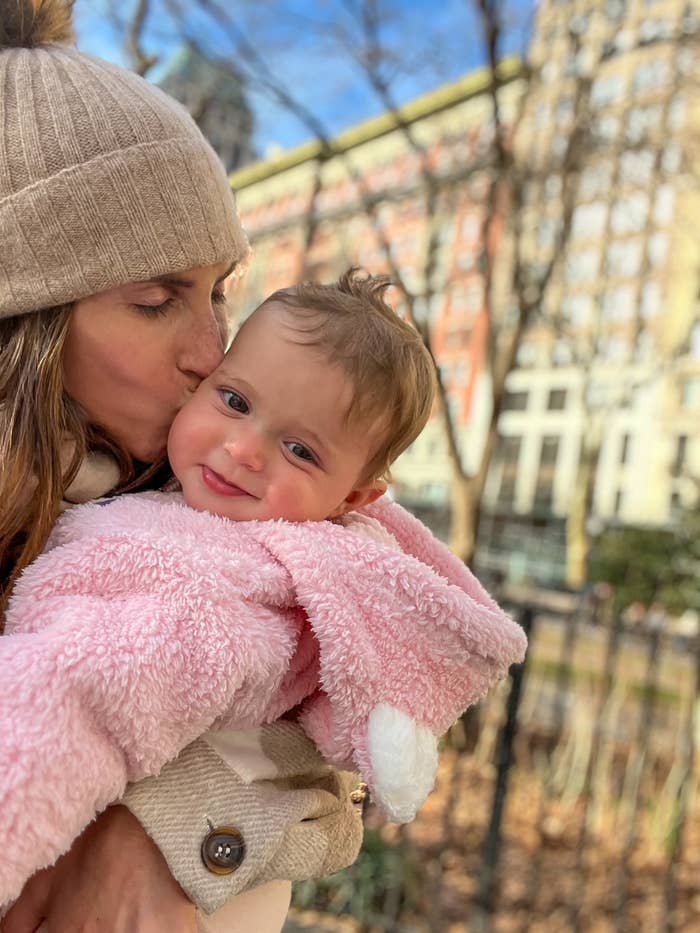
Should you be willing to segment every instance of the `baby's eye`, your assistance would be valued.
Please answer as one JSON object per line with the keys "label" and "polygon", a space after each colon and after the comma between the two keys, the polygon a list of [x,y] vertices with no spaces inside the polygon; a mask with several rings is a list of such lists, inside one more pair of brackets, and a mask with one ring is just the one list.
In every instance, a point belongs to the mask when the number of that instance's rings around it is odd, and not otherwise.
{"label": "baby's eye", "polygon": [[249,407],[245,398],[235,391],[226,389],[221,389],[220,393],[222,400],[226,406],[239,413],[244,414],[249,413]]}
{"label": "baby's eye", "polygon": [[316,459],[312,451],[304,445],[299,442],[294,441],[286,442],[287,449],[296,457],[307,462],[315,463]]}

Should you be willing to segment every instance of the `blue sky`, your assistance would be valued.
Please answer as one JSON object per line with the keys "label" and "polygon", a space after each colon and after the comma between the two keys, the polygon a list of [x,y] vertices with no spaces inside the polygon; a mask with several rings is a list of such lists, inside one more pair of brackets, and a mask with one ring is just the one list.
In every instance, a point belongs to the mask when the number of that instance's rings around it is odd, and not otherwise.
{"label": "blue sky", "polygon": [[[383,111],[383,106],[337,34],[356,49],[360,40],[351,41],[359,26],[349,11],[359,0],[256,0],[228,0],[226,8],[235,10],[237,24],[253,42],[275,77],[317,116],[331,135]],[[394,55],[391,74],[393,98],[401,104],[477,68],[483,59],[473,3],[468,0],[382,0],[388,14],[381,36]],[[110,5],[127,17],[135,0],[124,0],[118,5],[108,0],[78,0],[75,15],[79,45],[81,49],[128,66],[119,30],[112,25],[105,11]],[[309,130],[271,99],[255,82],[249,83],[249,98],[256,117],[256,147],[262,155],[274,147],[290,148],[309,138]],[[181,43],[181,31],[170,22],[160,0],[154,0],[154,10],[147,23],[146,50],[161,57],[160,72]],[[523,33],[532,14],[532,0],[514,0],[506,13],[508,28],[503,50],[507,54],[522,52]],[[215,54],[224,55],[232,49],[217,21],[192,16],[191,21],[200,43]],[[158,80],[158,67],[148,77]]]}

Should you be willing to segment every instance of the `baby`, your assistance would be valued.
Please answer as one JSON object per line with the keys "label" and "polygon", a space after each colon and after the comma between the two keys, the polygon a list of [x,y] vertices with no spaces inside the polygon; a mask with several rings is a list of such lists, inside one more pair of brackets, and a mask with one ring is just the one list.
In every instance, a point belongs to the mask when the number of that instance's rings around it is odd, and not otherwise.
{"label": "baby", "polygon": [[384,302],[385,280],[348,273],[335,285],[307,285],[276,292],[245,321],[219,368],[204,381],[173,422],[167,450],[180,490],[123,496],[71,509],[57,523],[47,550],[19,579],[7,613],[7,636],[0,641],[0,685],[12,733],[0,736],[0,836],[5,846],[0,871],[0,905],[17,894],[32,871],[55,860],[95,814],[121,795],[127,782],[153,774],[195,738],[206,733],[214,749],[222,730],[249,728],[293,711],[328,761],[361,770],[384,813],[399,821],[411,820],[435,781],[438,736],[525,654],[525,635],[488,596],[467,569],[414,518],[392,502],[378,501],[385,489],[390,465],[426,425],[434,399],[433,363],[419,335]]}
{"label": "baby", "polygon": [[294,522],[333,519],[372,502],[385,491],[389,466],[414,440],[428,421],[434,398],[434,366],[418,333],[395,314],[382,298],[387,281],[348,274],[335,286],[309,284],[277,292],[261,305],[243,325],[220,367],[207,379],[172,424],[168,446],[169,459],[188,506],[235,520],[283,519]]}

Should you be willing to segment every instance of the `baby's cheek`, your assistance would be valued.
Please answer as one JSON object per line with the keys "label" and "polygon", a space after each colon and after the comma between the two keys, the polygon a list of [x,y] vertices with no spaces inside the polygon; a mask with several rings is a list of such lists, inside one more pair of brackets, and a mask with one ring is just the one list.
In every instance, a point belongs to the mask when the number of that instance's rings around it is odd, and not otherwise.
{"label": "baby's cheek", "polygon": [[311,504],[309,494],[304,483],[287,479],[282,482],[278,481],[270,483],[266,496],[268,507],[274,518],[280,518],[290,521],[303,521],[313,517],[310,513]]}

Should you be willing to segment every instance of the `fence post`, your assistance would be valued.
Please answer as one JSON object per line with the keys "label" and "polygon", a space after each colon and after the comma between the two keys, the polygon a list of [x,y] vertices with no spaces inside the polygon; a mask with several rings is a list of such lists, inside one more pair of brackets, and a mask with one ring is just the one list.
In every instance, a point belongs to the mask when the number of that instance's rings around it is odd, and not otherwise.
{"label": "fence post", "polygon": [[[474,933],[490,929],[490,918],[494,911],[497,889],[497,871],[502,839],[501,826],[508,786],[509,773],[513,760],[513,746],[517,731],[517,716],[521,698],[527,662],[527,657],[524,663],[511,667],[511,686],[506,705],[506,719],[500,733],[497,751],[497,771],[490,822],[483,844],[481,874],[475,914],[471,919],[470,928]],[[531,605],[523,606],[518,615],[518,620],[529,639],[533,630],[534,611]]]}

